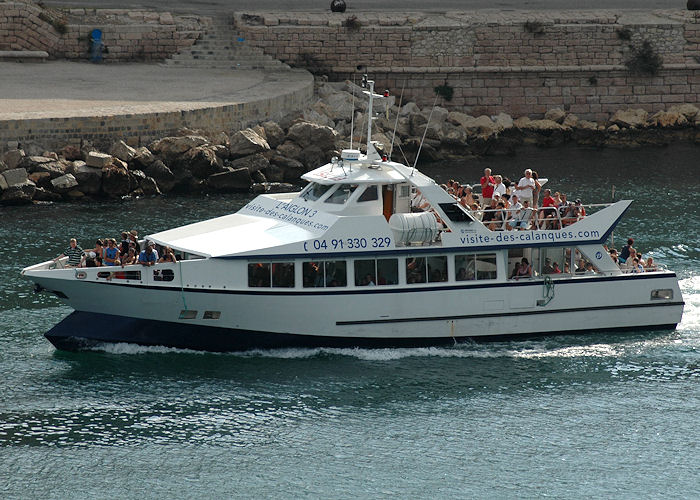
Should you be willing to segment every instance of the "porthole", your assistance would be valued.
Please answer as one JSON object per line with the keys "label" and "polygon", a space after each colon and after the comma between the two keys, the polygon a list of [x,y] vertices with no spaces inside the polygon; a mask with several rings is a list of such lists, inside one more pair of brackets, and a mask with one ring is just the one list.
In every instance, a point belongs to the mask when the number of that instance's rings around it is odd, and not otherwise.
{"label": "porthole", "polygon": [[197,311],[195,310],[181,310],[179,317],[179,319],[195,319],[197,315]]}
{"label": "porthole", "polygon": [[651,300],[669,300],[673,299],[673,289],[656,289],[651,291]]}

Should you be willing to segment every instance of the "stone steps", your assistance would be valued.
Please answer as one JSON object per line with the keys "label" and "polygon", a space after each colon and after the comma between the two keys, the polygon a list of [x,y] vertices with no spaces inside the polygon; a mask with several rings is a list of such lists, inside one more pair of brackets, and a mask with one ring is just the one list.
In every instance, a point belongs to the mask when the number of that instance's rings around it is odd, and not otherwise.
{"label": "stone steps", "polygon": [[278,71],[290,69],[288,65],[265,54],[262,49],[248,45],[245,41],[239,41],[240,34],[234,29],[231,19],[216,19],[210,27],[195,44],[174,55],[163,63],[167,66],[172,66],[198,68],[220,68],[268,70]]}

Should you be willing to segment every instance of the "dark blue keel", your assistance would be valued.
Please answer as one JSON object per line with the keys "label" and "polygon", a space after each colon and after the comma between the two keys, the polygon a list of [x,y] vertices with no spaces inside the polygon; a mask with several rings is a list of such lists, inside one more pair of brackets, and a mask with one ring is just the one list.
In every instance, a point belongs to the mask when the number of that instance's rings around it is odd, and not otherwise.
{"label": "dark blue keel", "polygon": [[[553,334],[580,334],[584,331],[557,331],[527,334],[467,337],[417,338],[380,338],[332,337],[297,334],[290,334],[209,327],[197,325],[148,320],[96,313],[74,311],[44,335],[59,350],[74,351],[98,347],[107,343],[127,343],[146,346],[158,346],[214,352],[224,352],[297,347],[375,348],[420,347],[448,345],[469,339],[479,341],[506,340],[512,338],[537,337]],[[676,324],[650,326],[645,328],[651,330],[674,330]],[[615,330],[639,330],[639,327],[605,328],[606,333]]]}

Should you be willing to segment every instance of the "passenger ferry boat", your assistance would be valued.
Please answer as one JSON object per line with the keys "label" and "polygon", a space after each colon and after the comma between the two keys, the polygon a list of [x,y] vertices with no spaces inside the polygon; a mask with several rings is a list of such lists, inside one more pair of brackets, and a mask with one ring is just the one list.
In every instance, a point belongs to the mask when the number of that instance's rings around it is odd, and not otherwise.
{"label": "passenger ferry boat", "polygon": [[[386,159],[368,139],[366,155],[355,149],[343,150],[341,156],[301,177],[309,183],[300,193],[262,194],[233,214],[153,234],[147,238],[180,254],[180,262],[144,266],[69,268],[51,261],[25,268],[21,274],[64,300],[74,311],[45,335],[59,349],[74,350],[113,342],[215,351],[230,351],[301,346],[376,347],[450,344],[464,339],[622,329],[673,329],[680,322],[684,305],[675,273],[664,270],[635,274],[622,272],[603,246],[632,201],[588,207],[588,216],[560,229],[491,230],[431,179],[414,168]],[[533,268],[530,276],[511,280],[511,269],[525,257]],[[411,202],[418,192],[431,206],[427,211],[412,211]],[[373,87],[369,81],[369,117],[372,113]],[[562,273],[548,274],[552,263],[558,263]]]}

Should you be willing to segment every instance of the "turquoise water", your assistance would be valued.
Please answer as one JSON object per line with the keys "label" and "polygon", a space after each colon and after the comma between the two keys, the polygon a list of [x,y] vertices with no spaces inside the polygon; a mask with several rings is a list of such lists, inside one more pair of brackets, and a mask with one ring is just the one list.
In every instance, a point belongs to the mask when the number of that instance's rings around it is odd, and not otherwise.
{"label": "turquoise water", "polygon": [[[513,178],[528,165],[551,179],[551,186],[588,202],[608,201],[613,183],[618,197],[636,200],[615,236],[620,240],[633,235],[642,251],[678,273],[686,305],[683,321],[676,331],[608,333],[425,349],[300,349],[239,354],[212,354],[114,345],[105,352],[66,353],[54,350],[42,334],[71,311],[52,295],[31,293],[31,285],[18,277],[19,268],[59,254],[72,234],[84,243],[134,227],[144,234],[233,211],[247,202],[248,197],[169,198],[77,205],[58,205],[0,209],[0,350],[0,498],[482,498],[698,498],[700,494],[700,272],[698,147],[678,146],[640,151],[531,150],[513,158],[495,158],[424,169],[441,181],[454,176],[472,183],[486,165]],[[555,170],[563,157],[568,164]]]}

